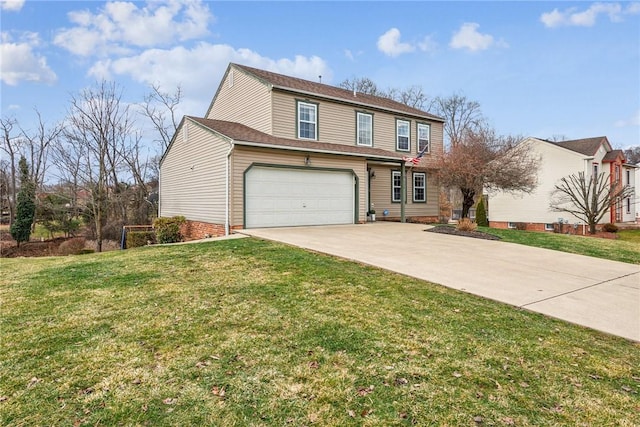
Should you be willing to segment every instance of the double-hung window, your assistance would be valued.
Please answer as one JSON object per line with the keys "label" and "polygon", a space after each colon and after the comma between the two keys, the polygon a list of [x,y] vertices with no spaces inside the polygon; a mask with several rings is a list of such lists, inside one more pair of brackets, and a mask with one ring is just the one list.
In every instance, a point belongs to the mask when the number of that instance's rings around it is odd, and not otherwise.
{"label": "double-hung window", "polygon": [[401,202],[401,190],[402,186],[401,181],[401,172],[399,171],[392,171],[392,202]]}
{"label": "double-hung window", "polygon": [[430,153],[430,125],[426,124],[419,123],[417,126],[417,149],[418,153],[422,152],[426,153]]}
{"label": "double-hung window", "polygon": [[365,113],[357,112],[356,116],[357,124],[357,145],[368,146],[372,146],[373,142],[373,115]]}
{"label": "double-hung window", "polygon": [[421,172],[419,173],[417,172],[413,174],[413,202],[426,202],[426,174]]}
{"label": "double-hung window", "polygon": [[410,151],[410,122],[403,120],[396,120],[396,141],[397,139],[396,148],[399,151]]}
{"label": "double-hung window", "polygon": [[318,118],[317,110],[318,106],[316,104],[299,101],[297,105],[298,131],[298,138],[305,139],[317,140],[317,116]]}

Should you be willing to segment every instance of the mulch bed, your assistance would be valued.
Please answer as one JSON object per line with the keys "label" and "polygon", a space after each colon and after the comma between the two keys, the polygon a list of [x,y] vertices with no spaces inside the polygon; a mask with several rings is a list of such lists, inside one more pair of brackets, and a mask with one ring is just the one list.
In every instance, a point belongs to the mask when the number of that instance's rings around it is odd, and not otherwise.
{"label": "mulch bed", "polygon": [[501,240],[500,237],[479,231],[465,231],[459,230],[454,227],[441,225],[442,226],[436,226],[424,231],[431,232],[468,237],[489,240]]}

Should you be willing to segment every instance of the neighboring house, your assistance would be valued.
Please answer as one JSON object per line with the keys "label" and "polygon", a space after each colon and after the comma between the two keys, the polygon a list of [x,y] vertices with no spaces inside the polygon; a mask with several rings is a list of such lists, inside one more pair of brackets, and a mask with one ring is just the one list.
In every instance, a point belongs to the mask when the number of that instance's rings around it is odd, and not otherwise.
{"label": "neighboring house", "polygon": [[[583,171],[588,178],[596,174],[604,172],[611,185],[628,185],[635,187],[635,176],[639,174],[636,166],[626,164],[622,150],[613,150],[606,137],[599,137],[557,142],[530,137],[520,143],[527,144],[541,157],[537,188],[530,194],[513,194],[502,192],[489,193],[488,202],[488,214],[490,226],[498,228],[520,228],[539,231],[557,231],[560,220],[565,224],[562,231],[584,234],[587,226],[579,219],[567,213],[552,211],[550,207],[551,194],[561,178]],[[635,221],[638,206],[633,199],[637,197],[638,189],[633,196],[619,201],[612,206],[603,218],[602,223]]]}
{"label": "neighboring house", "polygon": [[[187,237],[218,236],[235,229],[286,226],[365,223],[374,209],[378,219],[438,220],[438,192],[434,170],[443,152],[443,119],[395,101],[236,64],[230,63],[204,118],[184,116],[160,164],[160,198],[159,215],[163,217],[182,215],[188,219]],[[416,157],[423,148],[425,154],[416,165],[403,159]]]}

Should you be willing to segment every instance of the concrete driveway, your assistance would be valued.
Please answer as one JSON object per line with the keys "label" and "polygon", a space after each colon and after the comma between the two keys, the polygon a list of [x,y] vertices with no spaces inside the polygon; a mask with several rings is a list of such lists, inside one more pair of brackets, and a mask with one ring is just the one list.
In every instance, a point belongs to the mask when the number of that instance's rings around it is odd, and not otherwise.
{"label": "concrete driveway", "polygon": [[425,232],[426,225],[379,222],[374,224],[258,229],[242,230],[241,233],[263,239],[277,241],[375,266],[544,314],[640,342],[640,266],[508,243]]}

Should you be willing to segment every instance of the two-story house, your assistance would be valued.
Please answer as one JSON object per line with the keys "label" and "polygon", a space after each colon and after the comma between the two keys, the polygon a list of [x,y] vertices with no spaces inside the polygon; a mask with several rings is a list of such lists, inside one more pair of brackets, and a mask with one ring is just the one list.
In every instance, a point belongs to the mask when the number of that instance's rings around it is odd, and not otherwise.
{"label": "two-story house", "polygon": [[[235,229],[290,226],[365,223],[374,209],[379,219],[402,220],[438,220],[438,187],[434,172],[443,153],[443,119],[395,101],[236,64],[230,63],[204,118],[184,116],[160,164],[159,215],[163,217],[182,215],[188,219],[187,235],[192,238],[223,235]],[[416,163],[406,160],[418,157],[418,153],[424,153]]]}
{"label": "two-story house", "polygon": [[[622,150],[614,150],[606,137],[598,137],[556,142],[532,137],[524,139],[520,144],[528,144],[541,158],[540,168],[538,172],[538,185],[534,192],[527,194],[511,194],[503,192],[494,192],[488,196],[488,213],[490,226],[498,228],[522,228],[538,231],[557,231],[560,218],[568,225],[563,227],[563,232],[586,234],[587,227],[581,220],[567,213],[553,211],[550,207],[551,198],[555,185],[559,183],[561,178],[581,172],[588,178],[603,172],[610,186],[626,186],[635,187],[635,176],[637,167],[626,163]],[[609,208],[609,212],[602,218],[602,223],[614,223],[635,221],[637,209],[633,195],[617,201]]]}

